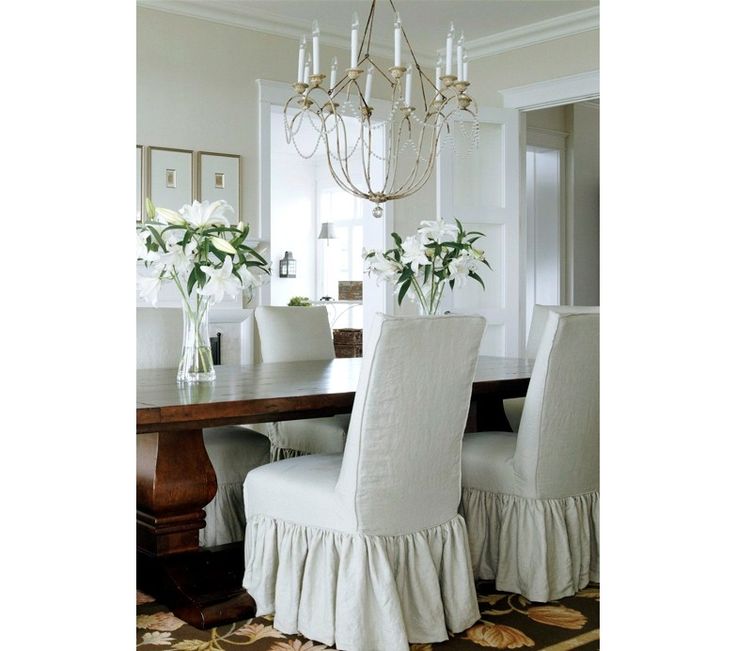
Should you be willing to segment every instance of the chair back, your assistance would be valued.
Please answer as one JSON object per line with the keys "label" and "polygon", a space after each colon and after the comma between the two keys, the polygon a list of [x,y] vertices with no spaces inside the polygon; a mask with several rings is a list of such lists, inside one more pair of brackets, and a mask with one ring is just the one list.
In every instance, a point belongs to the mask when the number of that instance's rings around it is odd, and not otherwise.
{"label": "chair back", "polygon": [[557,498],[598,490],[599,482],[599,313],[586,308],[580,313],[571,313],[569,309],[564,312],[549,310],[529,386],[520,424],[513,464],[522,497]]}
{"label": "chair back", "polygon": [[178,308],[168,308],[138,307],[136,311],[136,327],[137,369],[162,368],[177,368],[181,353],[183,324],[182,310]]}
{"label": "chair back", "polygon": [[322,360],[334,359],[335,354],[327,310],[324,306],[302,307],[264,306],[255,308],[255,316],[262,361],[267,363],[276,362]]}
{"label": "chair back", "polygon": [[543,333],[546,325],[548,313],[554,311],[563,314],[594,313],[599,313],[600,308],[597,306],[577,306],[545,305],[535,304],[533,310],[526,348],[526,357],[532,361],[536,358]]}
{"label": "chair back", "polygon": [[481,338],[485,327],[485,318],[478,316],[396,317],[377,315],[373,332],[374,345],[372,357],[364,359],[353,408],[341,470],[336,489],[344,505],[353,512],[357,529],[368,534],[398,535],[442,524],[456,515],[460,497],[461,450]]}

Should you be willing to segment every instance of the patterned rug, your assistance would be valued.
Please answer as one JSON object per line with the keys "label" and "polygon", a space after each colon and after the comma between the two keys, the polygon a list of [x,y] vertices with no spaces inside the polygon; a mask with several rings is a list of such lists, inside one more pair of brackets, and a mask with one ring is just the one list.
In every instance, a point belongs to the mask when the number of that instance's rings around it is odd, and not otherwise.
{"label": "patterned rug", "polygon": [[[518,649],[529,648],[538,651],[599,650],[599,586],[592,584],[571,597],[543,604],[530,602],[520,595],[496,592],[493,582],[480,582],[477,587],[479,604],[482,619],[472,627],[442,643],[411,645],[411,651],[477,651],[479,647],[499,649]],[[201,631],[176,618],[166,607],[139,591],[137,597],[137,648],[165,647],[179,651],[232,651],[248,646],[249,651],[324,651],[330,647],[296,636],[286,636],[272,627],[272,617],[261,617]]]}

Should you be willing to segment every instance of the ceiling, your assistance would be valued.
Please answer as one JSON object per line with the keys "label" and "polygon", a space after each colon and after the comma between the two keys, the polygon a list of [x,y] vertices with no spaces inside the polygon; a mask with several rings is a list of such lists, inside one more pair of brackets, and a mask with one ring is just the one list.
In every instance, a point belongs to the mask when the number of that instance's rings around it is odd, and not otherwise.
{"label": "ceiling", "polygon": [[[597,28],[599,2],[595,0],[392,0],[401,15],[404,28],[418,56],[425,60],[434,60],[437,50],[444,47],[449,21],[454,21],[457,32],[464,31],[470,56],[483,56],[526,44],[525,38],[535,42]],[[156,9],[200,17],[268,32],[291,36],[311,31],[312,19],[318,19],[322,36],[326,44],[347,46],[352,14],[356,10],[363,27],[371,5],[370,0],[139,0],[137,4]],[[389,0],[378,0],[373,35],[374,53],[384,55],[391,52],[392,45],[393,12]]]}

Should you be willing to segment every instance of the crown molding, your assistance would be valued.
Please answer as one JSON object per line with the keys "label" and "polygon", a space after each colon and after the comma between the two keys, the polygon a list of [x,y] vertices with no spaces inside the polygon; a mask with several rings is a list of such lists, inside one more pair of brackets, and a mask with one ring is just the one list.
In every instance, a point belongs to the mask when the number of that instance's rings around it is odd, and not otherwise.
{"label": "crown molding", "polygon": [[468,58],[473,60],[505,52],[538,44],[588,31],[599,29],[599,8],[595,7],[516,28],[467,42]]}
{"label": "crown molding", "polygon": [[[184,16],[298,40],[302,35],[311,33],[311,21],[288,18],[250,7],[243,7],[237,12],[217,6],[204,0],[137,0],[137,5],[152,10]],[[520,27],[466,42],[469,60],[473,60],[599,28],[599,8],[595,7]],[[327,45],[348,50],[346,34],[321,29],[321,42]],[[372,52],[375,56],[391,60],[393,56],[393,42],[377,40],[374,36]],[[422,66],[433,67],[438,53],[445,52],[442,48],[434,52],[415,52],[417,59]]]}

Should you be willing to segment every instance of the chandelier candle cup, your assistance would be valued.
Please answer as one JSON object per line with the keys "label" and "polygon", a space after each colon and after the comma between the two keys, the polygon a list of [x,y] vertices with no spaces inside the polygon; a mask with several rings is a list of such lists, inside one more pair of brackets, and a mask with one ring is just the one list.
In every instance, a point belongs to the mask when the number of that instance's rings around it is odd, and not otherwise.
{"label": "chandelier candle cup", "polygon": [[388,69],[392,77],[397,80],[401,78],[407,70],[407,68],[402,66],[394,66]]}
{"label": "chandelier candle cup", "polygon": [[323,74],[314,74],[310,76],[310,83],[312,87],[319,87],[327,76]]}

